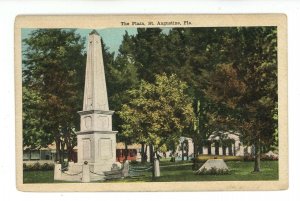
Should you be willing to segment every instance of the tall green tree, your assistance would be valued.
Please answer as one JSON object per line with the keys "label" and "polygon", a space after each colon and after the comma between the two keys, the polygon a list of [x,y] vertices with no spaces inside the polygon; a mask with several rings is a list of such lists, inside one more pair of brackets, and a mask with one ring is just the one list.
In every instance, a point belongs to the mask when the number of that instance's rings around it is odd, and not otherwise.
{"label": "tall green tree", "polygon": [[147,81],[154,84],[155,79],[155,75],[158,74],[166,73],[167,75],[171,75],[171,69],[170,60],[170,56],[168,51],[166,47],[166,34],[164,34],[160,28],[138,28],[137,31],[138,32],[132,39],[133,44],[131,53],[136,66],[138,75],[139,75],[140,79]]}
{"label": "tall green tree", "polygon": [[276,27],[263,27],[259,28],[253,29],[248,28],[242,29],[242,33],[245,39],[245,44],[246,60],[244,68],[240,67],[240,71],[244,74],[244,82],[246,83],[247,89],[245,96],[241,101],[244,106],[244,111],[242,115],[243,122],[245,122],[244,126],[245,140],[249,142],[255,146],[255,162],[254,171],[260,171],[260,156],[262,147],[269,147],[276,142],[276,131],[278,126],[278,122],[276,118],[277,114],[278,101],[277,84],[277,32]]}
{"label": "tall green tree", "polygon": [[[276,141],[276,132],[278,123],[276,118],[277,114],[277,104],[278,100],[277,95],[277,39],[276,28],[272,27],[258,27],[254,28],[237,28],[227,36],[228,43],[224,51],[229,63],[223,63],[216,66],[216,70],[210,73],[210,85],[205,88],[206,95],[210,101],[215,107],[211,108],[210,117],[211,122],[217,124],[220,129],[233,129],[241,132],[241,139],[244,143],[255,147],[255,158],[254,171],[260,171],[260,156],[262,147],[266,147],[270,148]],[[232,56],[231,51],[236,53]]]}
{"label": "tall green tree", "polygon": [[[82,105],[85,60],[84,49],[84,41],[74,30],[56,29],[38,29],[31,32],[28,38],[23,41],[25,49],[23,52],[24,57],[23,62],[23,88],[25,93],[23,97],[24,107],[23,111],[24,123],[24,141],[29,142],[26,137],[33,137],[35,132],[32,128],[32,123],[40,123],[37,127],[39,132],[34,136],[41,142],[38,144],[44,146],[51,141],[55,141],[56,145],[57,160],[62,162],[64,149],[66,147],[69,154],[76,144],[76,136],[74,131],[78,129],[79,115],[76,113],[81,109]],[[38,147],[33,143],[28,143],[32,149]],[[47,139],[42,137],[47,135]],[[32,133],[29,135],[26,133]]]}
{"label": "tall green tree", "polygon": [[[114,55],[111,54],[108,59],[104,58],[104,61],[106,69],[106,78],[107,82],[109,103],[111,108],[116,111],[120,111],[123,104],[129,103],[130,98],[127,94],[126,91],[137,87],[140,80],[137,73],[137,68],[135,64],[135,61],[132,55],[132,52],[134,45],[132,38],[126,31],[122,42],[120,46],[118,55],[114,59]],[[113,126],[118,132],[117,142],[125,142],[125,159],[127,159],[128,153],[128,145],[132,143],[132,138],[128,137],[123,134],[122,126],[123,122],[118,113],[114,113]],[[103,51],[105,55],[109,55],[108,51]]]}
{"label": "tall green tree", "polygon": [[39,149],[43,147],[45,147],[49,144],[53,142],[53,141],[50,134],[43,129],[43,125],[47,124],[46,120],[42,118],[42,113],[43,111],[39,108],[41,104],[42,100],[38,93],[29,89],[28,88],[23,86],[22,88],[23,96],[23,148],[28,150],[33,149]]}
{"label": "tall green tree", "polygon": [[152,147],[150,150],[156,153],[168,145],[177,143],[184,129],[192,126],[195,119],[192,105],[192,101],[186,94],[187,84],[179,80],[176,75],[167,76],[164,74],[162,75],[157,75],[154,85],[143,80],[138,88],[138,89],[128,91],[131,98],[130,103],[122,105],[122,109],[119,113],[124,122],[122,126],[124,135],[129,136],[138,143],[145,143]]}

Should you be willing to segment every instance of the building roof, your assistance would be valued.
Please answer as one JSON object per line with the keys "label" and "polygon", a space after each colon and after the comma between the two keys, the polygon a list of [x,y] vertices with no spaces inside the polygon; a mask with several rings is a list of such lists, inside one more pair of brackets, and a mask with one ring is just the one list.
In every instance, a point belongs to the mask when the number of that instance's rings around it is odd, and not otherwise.
{"label": "building roof", "polygon": [[226,140],[231,139],[237,141],[241,140],[239,138],[240,134],[236,132],[224,132],[218,131],[220,132],[213,132],[208,138],[208,140]]}

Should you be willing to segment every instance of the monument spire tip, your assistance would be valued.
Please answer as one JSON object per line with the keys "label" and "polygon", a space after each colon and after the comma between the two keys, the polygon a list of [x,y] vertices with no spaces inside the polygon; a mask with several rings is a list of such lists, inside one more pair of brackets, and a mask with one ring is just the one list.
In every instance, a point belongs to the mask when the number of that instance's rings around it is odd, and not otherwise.
{"label": "monument spire tip", "polygon": [[92,35],[95,34],[99,36],[99,34],[95,29],[88,35]]}

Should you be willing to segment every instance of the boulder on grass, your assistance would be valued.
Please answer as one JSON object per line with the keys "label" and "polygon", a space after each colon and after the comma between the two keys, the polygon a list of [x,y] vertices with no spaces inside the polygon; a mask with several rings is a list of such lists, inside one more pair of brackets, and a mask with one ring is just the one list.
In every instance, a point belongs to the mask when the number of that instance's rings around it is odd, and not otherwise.
{"label": "boulder on grass", "polygon": [[209,159],[195,172],[198,174],[228,174],[229,172],[228,166],[226,164],[223,159]]}
{"label": "boulder on grass", "polygon": [[271,151],[270,151],[265,154],[265,155],[269,157],[279,158],[278,157],[279,155]]}

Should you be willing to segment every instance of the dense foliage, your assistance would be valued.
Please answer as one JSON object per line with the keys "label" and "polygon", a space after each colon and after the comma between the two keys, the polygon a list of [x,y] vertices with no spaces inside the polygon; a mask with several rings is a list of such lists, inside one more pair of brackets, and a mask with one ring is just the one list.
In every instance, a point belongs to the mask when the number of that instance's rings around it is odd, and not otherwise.
{"label": "dense foliage", "polygon": [[190,127],[193,123],[195,119],[192,104],[192,99],[185,94],[187,87],[186,83],[179,81],[176,75],[167,76],[164,74],[162,75],[156,75],[154,84],[152,84],[142,80],[140,86],[136,89],[128,91],[130,99],[128,103],[123,105],[119,114],[124,123],[122,125],[123,135],[133,139],[137,143],[144,143],[153,146],[154,152],[161,151],[167,151],[166,148],[178,143],[180,137],[184,129]]}
{"label": "dense foliage", "polygon": [[23,128],[23,143],[26,148],[33,149],[44,147],[51,143],[55,142],[57,151],[57,160],[63,161],[63,150],[67,149],[68,152],[72,152],[74,146],[76,146],[76,138],[75,131],[78,127],[79,118],[77,111],[81,109],[83,92],[82,88],[84,75],[85,58],[83,50],[84,46],[84,42],[79,35],[75,34],[75,30],[47,29],[39,29],[32,32],[28,38],[23,41],[26,48],[23,52]]}

